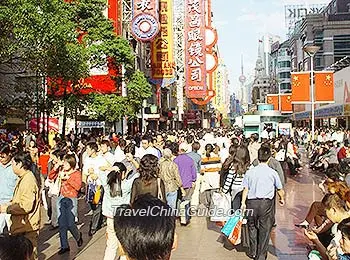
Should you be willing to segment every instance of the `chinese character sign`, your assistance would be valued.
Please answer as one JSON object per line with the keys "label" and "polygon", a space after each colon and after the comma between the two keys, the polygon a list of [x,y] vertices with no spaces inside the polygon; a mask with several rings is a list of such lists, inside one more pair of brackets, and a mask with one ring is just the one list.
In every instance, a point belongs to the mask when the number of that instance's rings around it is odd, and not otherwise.
{"label": "chinese character sign", "polygon": [[149,41],[153,40],[158,33],[160,28],[159,24],[158,15],[158,0],[133,0],[132,6],[133,8],[133,19],[131,23],[131,31],[133,35],[137,40],[144,41]]}
{"label": "chinese character sign", "polygon": [[152,43],[152,48],[151,46],[152,54],[152,78],[155,79],[174,78],[175,75],[174,70],[175,65],[174,61],[173,48],[173,28],[172,0],[160,0],[160,32]]}
{"label": "chinese character sign", "polygon": [[205,0],[186,0],[185,21],[185,42],[186,46],[185,51],[186,73],[186,94],[188,98],[202,98],[206,97],[206,63],[205,40]]}

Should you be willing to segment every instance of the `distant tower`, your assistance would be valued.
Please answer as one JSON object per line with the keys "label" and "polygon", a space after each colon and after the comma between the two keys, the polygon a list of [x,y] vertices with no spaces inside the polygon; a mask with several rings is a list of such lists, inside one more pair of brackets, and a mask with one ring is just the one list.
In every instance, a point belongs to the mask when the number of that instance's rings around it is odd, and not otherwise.
{"label": "distant tower", "polygon": [[240,95],[239,99],[240,99],[242,105],[248,102],[247,98],[245,96],[244,86],[246,81],[246,77],[244,74],[243,55],[242,54],[241,59],[241,76],[239,78],[239,82],[241,83],[240,90]]}

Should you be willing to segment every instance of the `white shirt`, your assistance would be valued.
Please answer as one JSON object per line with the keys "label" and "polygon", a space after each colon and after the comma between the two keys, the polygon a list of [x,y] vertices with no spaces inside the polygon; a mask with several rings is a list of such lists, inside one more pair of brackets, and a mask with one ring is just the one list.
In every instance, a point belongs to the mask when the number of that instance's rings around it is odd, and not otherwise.
{"label": "white shirt", "polygon": [[122,162],[126,157],[124,151],[119,147],[121,146],[117,146],[114,153],[115,162]]}
{"label": "white shirt", "polygon": [[100,177],[104,175],[105,173],[105,172],[100,170],[99,168],[102,166],[108,166],[108,162],[107,161],[102,155],[99,155],[95,157],[94,158],[90,157],[85,158],[85,162],[83,168],[83,175],[88,176],[89,174],[88,172],[90,168],[93,168],[95,175],[96,173],[99,177],[100,178],[97,180],[97,184],[100,185],[102,184],[99,179],[102,179]]}
{"label": "white shirt", "polygon": [[137,152],[136,157],[140,158],[141,160],[142,158],[142,157],[148,154],[150,154],[156,156],[158,159],[159,155],[159,154],[157,149],[151,146],[150,146],[146,149],[145,149],[142,147],[139,148]]}
{"label": "white shirt", "polygon": [[113,166],[116,161],[116,157],[110,152],[109,151],[104,154],[101,155],[106,159],[106,161],[110,164],[108,165]]}

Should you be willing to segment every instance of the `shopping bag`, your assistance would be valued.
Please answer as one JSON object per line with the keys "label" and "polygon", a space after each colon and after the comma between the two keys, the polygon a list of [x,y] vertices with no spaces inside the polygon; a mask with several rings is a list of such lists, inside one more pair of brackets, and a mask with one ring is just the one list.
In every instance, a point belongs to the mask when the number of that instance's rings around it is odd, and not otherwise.
{"label": "shopping bag", "polygon": [[225,225],[221,230],[222,233],[227,237],[229,237],[232,232],[234,229],[236,225],[241,218],[241,216],[239,215],[232,217],[227,221]]}
{"label": "shopping bag", "polygon": [[46,183],[49,187],[48,196],[50,197],[55,196],[59,196],[60,192],[61,184],[61,178],[58,176],[54,182],[51,182],[47,181]]}
{"label": "shopping bag", "polygon": [[281,162],[285,161],[285,155],[286,153],[284,149],[281,149],[280,152],[279,150],[275,156],[275,159]]}
{"label": "shopping bag", "polygon": [[228,235],[228,239],[233,245],[237,245],[241,243],[241,239],[242,225],[243,221],[242,218],[240,218],[236,225],[229,236]]}
{"label": "shopping bag", "polygon": [[92,202],[92,204],[97,205],[98,205],[101,200],[102,194],[102,192],[101,185],[97,185],[95,191]]}
{"label": "shopping bag", "polygon": [[210,208],[212,209],[212,213],[213,213],[210,218],[211,221],[215,222],[219,222],[226,221],[228,220],[230,216],[229,216],[231,208],[231,198],[230,194],[225,194],[221,192],[214,192],[212,196],[212,199]]}

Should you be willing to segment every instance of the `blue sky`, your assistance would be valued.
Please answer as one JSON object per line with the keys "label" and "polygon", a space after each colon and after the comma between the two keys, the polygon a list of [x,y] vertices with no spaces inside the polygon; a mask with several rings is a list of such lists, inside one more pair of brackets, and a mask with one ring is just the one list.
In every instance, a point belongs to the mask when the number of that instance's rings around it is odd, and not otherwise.
{"label": "blue sky", "polygon": [[266,33],[271,33],[280,36],[284,41],[286,38],[286,33],[284,7],[285,5],[314,4],[329,3],[331,0],[212,0],[212,4],[214,24],[218,31],[219,41],[219,48],[220,54],[228,68],[231,87],[231,91],[235,89],[239,84],[238,78],[241,70],[241,54],[244,58],[245,76],[253,75],[255,63],[257,58],[258,46],[258,40]]}

